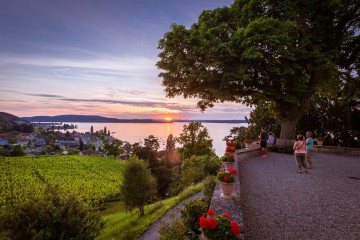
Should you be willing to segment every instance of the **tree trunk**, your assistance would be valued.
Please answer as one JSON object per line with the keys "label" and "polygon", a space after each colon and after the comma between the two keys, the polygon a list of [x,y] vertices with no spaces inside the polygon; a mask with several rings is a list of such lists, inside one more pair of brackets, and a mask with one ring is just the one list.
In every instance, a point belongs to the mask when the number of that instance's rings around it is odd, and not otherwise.
{"label": "tree trunk", "polygon": [[296,119],[283,119],[281,122],[281,129],[280,138],[282,139],[293,140],[295,137],[295,133],[297,121]]}

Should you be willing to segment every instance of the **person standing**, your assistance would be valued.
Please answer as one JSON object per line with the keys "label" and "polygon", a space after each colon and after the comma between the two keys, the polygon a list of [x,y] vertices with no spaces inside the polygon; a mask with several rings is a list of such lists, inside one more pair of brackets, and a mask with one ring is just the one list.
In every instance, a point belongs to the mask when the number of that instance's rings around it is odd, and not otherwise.
{"label": "person standing", "polygon": [[262,149],[262,155],[260,156],[264,157],[267,157],[267,148],[266,148],[267,146],[268,134],[264,127],[262,127],[261,130],[260,137],[259,135],[260,139],[260,146]]}
{"label": "person standing", "polygon": [[312,137],[312,133],[311,131],[307,131],[306,134],[306,158],[308,170],[309,169],[313,168],[312,158],[313,152],[313,147],[314,139]]}
{"label": "person standing", "polygon": [[302,173],[302,169],[303,167],[306,174],[307,172],[307,166],[305,161],[306,151],[306,143],[304,140],[304,136],[302,135],[297,135],[297,141],[295,142],[293,147],[295,159],[297,164],[298,169],[298,173]]}

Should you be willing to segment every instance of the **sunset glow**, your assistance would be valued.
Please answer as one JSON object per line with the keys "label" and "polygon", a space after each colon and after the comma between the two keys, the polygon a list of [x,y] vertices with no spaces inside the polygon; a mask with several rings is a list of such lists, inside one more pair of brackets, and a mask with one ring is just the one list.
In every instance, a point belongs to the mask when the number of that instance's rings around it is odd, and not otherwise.
{"label": "sunset glow", "polygon": [[165,117],[166,122],[167,121],[171,121],[173,119],[170,117]]}

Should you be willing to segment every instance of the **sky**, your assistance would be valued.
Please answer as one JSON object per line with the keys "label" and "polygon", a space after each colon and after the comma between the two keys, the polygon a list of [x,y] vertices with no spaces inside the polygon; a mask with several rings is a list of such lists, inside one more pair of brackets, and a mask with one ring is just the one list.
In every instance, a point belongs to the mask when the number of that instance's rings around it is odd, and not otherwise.
{"label": "sky", "polygon": [[159,58],[158,42],[174,23],[189,27],[195,22],[203,10],[230,5],[233,0],[70,0],[0,0],[0,110],[22,117],[45,115],[50,116],[68,114],[99,115],[118,118],[163,118],[169,116],[176,119],[242,119],[249,114],[250,108],[241,104],[229,103],[218,104],[202,113],[196,106],[198,99],[185,99],[181,96],[174,98],[167,98],[162,84],[162,79],[157,76],[161,72],[155,65]]}

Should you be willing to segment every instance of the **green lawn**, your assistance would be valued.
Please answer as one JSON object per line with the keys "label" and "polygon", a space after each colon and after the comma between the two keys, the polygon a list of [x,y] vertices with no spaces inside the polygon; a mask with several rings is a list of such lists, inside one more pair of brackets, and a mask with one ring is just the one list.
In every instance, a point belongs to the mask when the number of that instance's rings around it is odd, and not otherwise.
{"label": "green lawn", "polygon": [[124,205],[121,203],[109,203],[108,208],[101,212],[106,222],[105,226],[97,240],[125,240],[136,239],[153,223],[160,218],[169,210],[178,204],[178,203],[196,193],[202,190],[203,184],[198,184],[193,186],[192,186],[185,190],[177,196],[161,201],[152,204],[145,207],[145,215],[140,217],[139,212],[137,209],[130,211],[126,211]]}

